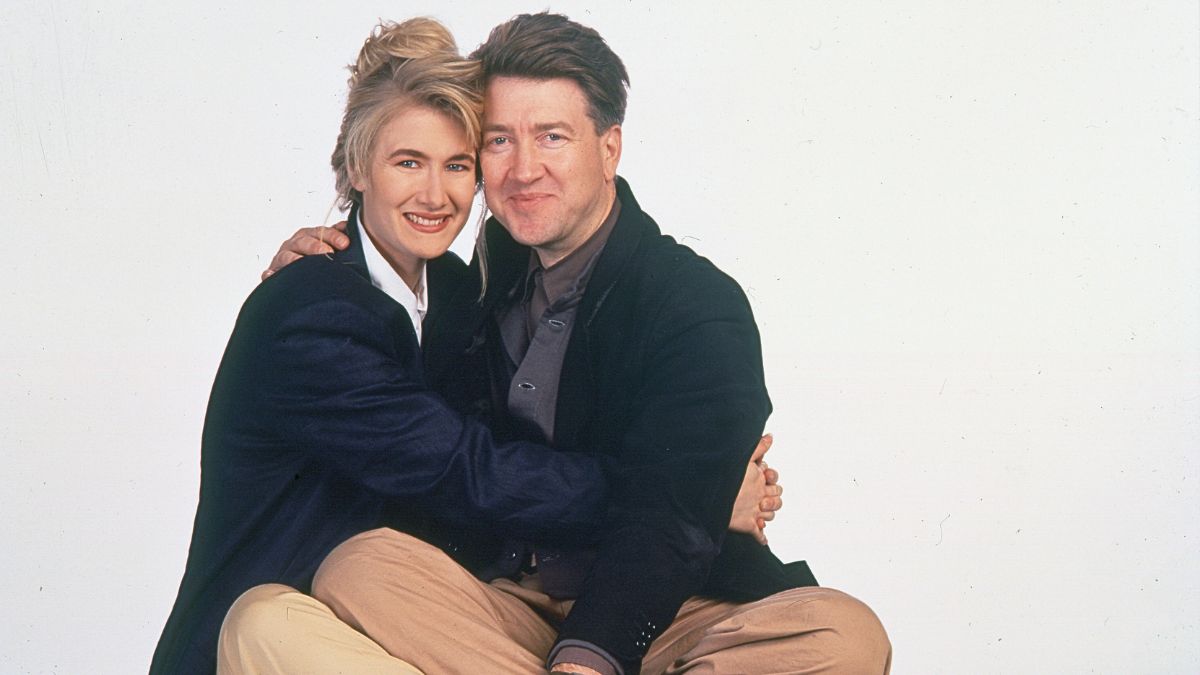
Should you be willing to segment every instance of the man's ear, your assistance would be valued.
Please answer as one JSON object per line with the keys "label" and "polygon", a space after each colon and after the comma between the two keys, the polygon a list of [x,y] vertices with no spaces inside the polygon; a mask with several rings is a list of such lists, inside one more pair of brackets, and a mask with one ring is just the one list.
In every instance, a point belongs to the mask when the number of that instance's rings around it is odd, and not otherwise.
{"label": "man's ear", "polygon": [[618,164],[620,159],[622,146],[622,127],[618,124],[614,124],[602,134],[599,140],[606,180],[611,182],[615,179]]}

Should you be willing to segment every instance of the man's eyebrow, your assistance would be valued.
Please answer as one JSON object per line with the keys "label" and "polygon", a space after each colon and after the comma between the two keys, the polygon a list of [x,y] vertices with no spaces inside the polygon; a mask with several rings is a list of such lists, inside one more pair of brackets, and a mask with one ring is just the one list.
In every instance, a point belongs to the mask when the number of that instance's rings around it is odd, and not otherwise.
{"label": "man's eyebrow", "polygon": [[456,162],[474,162],[476,158],[473,153],[461,153],[450,157],[447,161]]}
{"label": "man's eyebrow", "polygon": [[570,133],[574,133],[574,128],[568,123],[564,121],[552,121],[535,125],[534,130],[542,132],[559,129]]}
{"label": "man's eyebrow", "polygon": [[[533,125],[534,131],[543,132],[558,129],[571,133],[575,132],[574,128],[568,123],[564,121],[550,121]],[[511,133],[511,127],[507,125],[493,123],[484,125],[484,133],[491,133],[496,132],[505,133]]]}

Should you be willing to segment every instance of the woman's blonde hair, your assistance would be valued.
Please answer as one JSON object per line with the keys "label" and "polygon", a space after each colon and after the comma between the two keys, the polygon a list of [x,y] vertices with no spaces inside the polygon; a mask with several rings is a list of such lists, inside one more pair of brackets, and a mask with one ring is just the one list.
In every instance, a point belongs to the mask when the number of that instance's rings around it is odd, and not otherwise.
{"label": "woman's blonde hair", "polygon": [[396,113],[414,105],[428,107],[441,111],[461,124],[472,141],[472,151],[477,150],[481,133],[482,97],[482,71],[477,61],[465,59],[459,54],[456,43],[447,29],[433,18],[412,18],[401,23],[384,22],[375,27],[361,49],[356,62],[350,66],[349,93],[340,131],[331,161],[335,176],[339,208],[346,209],[362,201],[362,194],[353,187],[354,180],[368,175],[372,149],[381,130]]}

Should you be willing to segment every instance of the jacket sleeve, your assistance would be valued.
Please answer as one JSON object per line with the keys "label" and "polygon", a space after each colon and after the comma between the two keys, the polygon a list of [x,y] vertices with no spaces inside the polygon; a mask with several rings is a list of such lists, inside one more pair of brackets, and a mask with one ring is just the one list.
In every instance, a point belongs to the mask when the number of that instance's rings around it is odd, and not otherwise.
{"label": "jacket sleeve", "polygon": [[628,673],[637,671],[650,642],[665,630],[687,598],[698,593],[720,548],[743,472],[771,409],[763,381],[759,336],[747,301],[735,282],[704,263],[702,273],[661,280],[669,290],[652,313],[653,321],[626,433],[620,438],[619,459],[611,482],[613,495],[608,530],[581,594],[561,629],[558,644],[591,644],[608,654]]}
{"label": "jacket sleeve", "polygon": [[[297,449],[382,496],[404,498],[418,497],[439,517],[465,522],[484,521],[520,537],[558,536],[592,528],[601,519],[607,488],[597,459],[525,442],[498,443],[483,424],[457,414],[423,384],[419,353],[407,314],[397,305],[361,302],[329,295],[310,303],[283,303],[286,309],[243,316],[238,322],[258,323],[250,332],[261,336],[262,348],[246,355],[266,362],[247,370],[259,374],[265,381],[243,383],[261,393],[266,422],[288,447]],[[319,278],[303,280],[310,284],[328,283]]]}

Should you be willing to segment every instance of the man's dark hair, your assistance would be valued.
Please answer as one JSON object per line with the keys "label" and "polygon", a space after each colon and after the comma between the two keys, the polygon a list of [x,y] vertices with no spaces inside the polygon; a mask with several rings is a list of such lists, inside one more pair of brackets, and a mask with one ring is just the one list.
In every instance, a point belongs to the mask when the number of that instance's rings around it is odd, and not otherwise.
{"label": "man's dark hair", "polygon": [[522,14],[494,28],[487,39],[470,57],[481,61],[486,79],[503,76],[537,79],[566,78],[572,80],[581,88],[589,103],[588,113],[598,133],[623,122],[627,98],[628,74],[622,62],[595,30],[574,22],[562,15],[544,12],[535,14]]}

